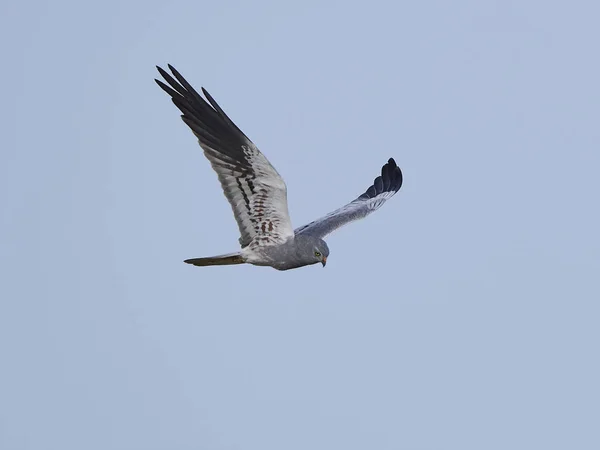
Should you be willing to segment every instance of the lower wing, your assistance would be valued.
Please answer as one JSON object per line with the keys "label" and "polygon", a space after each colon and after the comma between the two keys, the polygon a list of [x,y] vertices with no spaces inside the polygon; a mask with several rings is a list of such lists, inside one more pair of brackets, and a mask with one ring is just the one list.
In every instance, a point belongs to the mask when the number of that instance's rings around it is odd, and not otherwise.
{"label": "lower wing", "polygon": [[402,173],[393,158],[390,158],[386,164],[382,167],[381,176],[377,177],[367,191],[351,202],[319,219],[296,229],[294,234],[308,234],[320,237],[324,237],[344,225],[351,222],[365,217],[379,208],[401,188],[403,179]]}

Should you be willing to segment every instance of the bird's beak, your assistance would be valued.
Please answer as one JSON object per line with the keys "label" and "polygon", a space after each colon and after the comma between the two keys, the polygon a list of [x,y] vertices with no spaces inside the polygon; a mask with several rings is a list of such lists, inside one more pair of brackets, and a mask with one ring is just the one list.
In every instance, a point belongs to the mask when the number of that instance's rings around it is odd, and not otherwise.
{"label": "bird's beak", "polygon": [[327,259],[324,255],[322,258],[322,266],[325,267],[326,265]]}

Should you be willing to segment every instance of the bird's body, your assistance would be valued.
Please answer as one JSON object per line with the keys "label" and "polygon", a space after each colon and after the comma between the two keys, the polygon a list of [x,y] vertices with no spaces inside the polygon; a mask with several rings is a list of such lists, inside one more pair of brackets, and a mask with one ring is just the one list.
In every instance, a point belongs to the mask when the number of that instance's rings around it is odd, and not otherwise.
{"label": "bird's body", "polygon": [[169,67],[175,78],[159,67],[159,71],[168,84],[156,80],[159,86],[171,96],[174,103],[181,111],[183,121],[192,129],[218,177],[225,195],[230,203],[241,234],[239,241],[242,248],[240,252],[210,257],[189,259],[184,262],[199,266],[246,264],[272,267],[278,270],[286,270],[319,263],[325,266],[330,249],[322,238],[344,224],[364,217],[377,209],[400,189],[402,182],[402,173],[392,158],[383,166],[381,174],[367,190],[355,200],[322,218],[294,230],[291,224],[287,204],[287,188],[283,179],[259,150],[229,118],[209,94],[202,88],[208,104],[173,67]]}
{"label": "bird's body", "polygon": [[[318,263],[325,265],[329,252],[328,246],[322,239],[311,236],[307,236],[297,235],[276,246],[256,246],[250,245],[243,248],[240,252],[205,258],[197,258],[184,261],[198,266],[221,265],[229,265],[246,263],[261,266],[267,266],[272,267],[278,270],[288,270]],[[315,252],[319,252],[320,256],[315,256]]]}
{"label": "bird's body", "polygon": [[[284,242],[284,243],[277,246],[255,247],[249,246],[241,250],[241,255],[247,263],[262,266],[269,266],[279,270],[288,270],[318,263],[325,265],[326,260],[329,255],[329,249],[324,240],[314,236],[309,236],[295,235]],[[320,253],[320,256],[315,256],[315,252]]]}

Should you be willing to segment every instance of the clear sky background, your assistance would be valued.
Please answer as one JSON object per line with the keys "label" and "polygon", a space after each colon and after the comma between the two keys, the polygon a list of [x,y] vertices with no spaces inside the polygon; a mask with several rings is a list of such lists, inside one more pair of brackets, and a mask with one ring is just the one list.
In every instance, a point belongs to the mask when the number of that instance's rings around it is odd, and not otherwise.
{"label": "clear sky background", "polygon": [[[0,449],[13,450],[199,449],[203,450],[600,449],[600,241],[599,184],[600,156],[600,6],[594,1],[250,2],[125,2],[110,0],[103,2],[2,2],[0,28],[2,101],[0,105]],[[329,236],[330,263],[286,272],[250,266],[194,268],[181,260],[237,250],[237,228],[212,170],[169,98],[154,84],[155,64],[174,64],[196,87],[205,86],[287,180],[293,225],[301,225],[353,199],[366,188],[389,157],[394,157],[406,175],[402,191],[376,213]]]}

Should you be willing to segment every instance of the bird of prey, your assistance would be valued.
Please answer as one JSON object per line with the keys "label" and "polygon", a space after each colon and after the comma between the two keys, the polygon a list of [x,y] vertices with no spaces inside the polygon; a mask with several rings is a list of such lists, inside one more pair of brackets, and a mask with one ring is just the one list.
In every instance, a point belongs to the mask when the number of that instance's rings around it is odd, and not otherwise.
{"label": "bird of prey", "polygon": [[184,262],[198,266],[249,264],[272,267],[278,270],[286,270],[321,263],[324,268],[330,251],[323,238],[336,229],[352,221],[363,218],[380,207],[400,189],[403,179],[401,171],[392,157],[382,168],[381,173],[367,190],[353,201],[321,218],[299,228],[293,229],[288,211],[286,183],[257,147],[230,119],[206,90],[202,88],[205,99],[196,91],[176,69],[169,65],[172,76],[157,65],[158,71],[167,83],[155,79],[156,83],[171,97],[173,102],[182,113],[181,118],[191,129],[218,177],[225,195],[231,205],[241,236],[239,240],[241,251],[217,256],[189,259]]}

